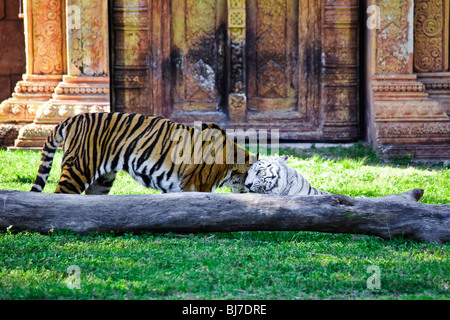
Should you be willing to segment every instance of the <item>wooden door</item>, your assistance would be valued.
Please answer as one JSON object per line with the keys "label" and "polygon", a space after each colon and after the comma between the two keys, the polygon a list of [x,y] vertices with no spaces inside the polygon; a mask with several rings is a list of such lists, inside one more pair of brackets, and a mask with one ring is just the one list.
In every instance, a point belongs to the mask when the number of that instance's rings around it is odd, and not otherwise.
{"label": "wooden door", "polygon": [[226,62],[225,58],[226,44],[226,0],[171,0],[170,29],[170,79],[166,79],[170,84],[170,102],[171,108],[166,111],[166,116],[182,118],[193,112],[216,112],[218,117],[224,111],[226,100]]}
{"label": "wooden door", "polygon": [[358,137],[358,58],[357,54],[358,0],[325,0],[319,1],[295,0],[114,0],[112,8],[114,17],[112,30],[113,92],[113,109],[117,110],[160,115],[191,125],[194,121],[215,122],[227,128],[245,129],[278,129],[282,139],[306,140],[351,140]]}
{"label": "wooden door", "polygon": [[306,139],[320,139],[320,133],[317,129],[319,125],[320,116],[319,85],[319,71],[317,67],[320,62],[320,52],[317,46],[320,42],[319,22],[321,3],[309,1],[264,0],[251,0],[246,2],[246,10],[247,22],[245,26],[246,36],[246,98],[245,126],[236,122],[236,126],[246,128],[251,126],[267,129],[279,129],[283,138]]}

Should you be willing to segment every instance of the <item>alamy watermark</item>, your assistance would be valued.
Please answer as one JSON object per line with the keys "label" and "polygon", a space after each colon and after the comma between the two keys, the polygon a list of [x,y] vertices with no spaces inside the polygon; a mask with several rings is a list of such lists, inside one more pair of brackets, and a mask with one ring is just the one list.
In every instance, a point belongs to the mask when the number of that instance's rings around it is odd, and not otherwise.
{"label": "alamy watermark", "polygon": [[171,153],[171,158],[174,164],[244,164],[254,162],[246,156],[244,148],[236,148],[235,144],[242,146],[248,143],[248,151],[252,154],[258,153],[276,155],[279,151],[279,129],[273,129],[269,130],[263,129],[249,129],[245,130],[239,129],[229,129],[225,130],[225,134],[219,129],[209,127],[202,129],[202,122],[195,121],[194,124],[194,130],[187,128],[180,128],[175,130],[171,137],[171,141],[177,142]]}
{"label": "alamy watermark", "polygon": [[71,5],[67,7],[67,26],[69,30],[77,29],[77,30],[81,28],[81,10],[79,6],[75,5]]}
{"label": "alamy watermark", "polygon": [[69,289],[81,289],[81,270],[79,266],[75,265],[70,265],[67,269],[67,273],[69,274],[68,278],[64,281]]}
{"label": "alamy watermark", "polygon": [[381,29],[381,10],[379,6],[377,5],[371,5],[367,7],[366,13],[370,15],[367,20],[366,22],[367,28],[371,30],[376,29]]}
{"label": "alamy watermark", "polygon": [[380,290],[381,288],[381,268],[375,265],[370,265],[367,269],[367,273],[371,273],[372,274],[367,280],[367,289],[372,290]]}

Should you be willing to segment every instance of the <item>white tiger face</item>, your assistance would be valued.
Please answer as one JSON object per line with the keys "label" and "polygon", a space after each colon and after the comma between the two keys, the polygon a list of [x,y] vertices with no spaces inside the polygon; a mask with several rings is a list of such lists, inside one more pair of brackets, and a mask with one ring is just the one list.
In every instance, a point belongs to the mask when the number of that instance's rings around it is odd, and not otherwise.
{"label": "white tiger face", "polygon": [[258,193],[273,194],[271,193],[277,194],[276,189],[278,188],[278,184],[280,177],[281,164],[285,164],[289,158],[287,155],[282,157],[272,158],[265,158],[258,161],[251,166],[248,172],[248,175],[245,181],[245,187],[251,192]]}

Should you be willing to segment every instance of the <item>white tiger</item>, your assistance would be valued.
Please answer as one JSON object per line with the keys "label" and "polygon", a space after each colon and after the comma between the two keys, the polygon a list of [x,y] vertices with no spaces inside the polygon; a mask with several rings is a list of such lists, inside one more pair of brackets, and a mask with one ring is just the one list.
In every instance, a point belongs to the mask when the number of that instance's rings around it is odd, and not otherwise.
{"label": "white tiger", "polygon": [[329,193],[312,187],[308,181],[295,169],[287,165],[287,162],[290,156],[280,156],[282,157],[270,158],[264,158],[251,165],[245,183],[246,188],[251,192],[258,193],[286,195],[316,195],[329,194]]}

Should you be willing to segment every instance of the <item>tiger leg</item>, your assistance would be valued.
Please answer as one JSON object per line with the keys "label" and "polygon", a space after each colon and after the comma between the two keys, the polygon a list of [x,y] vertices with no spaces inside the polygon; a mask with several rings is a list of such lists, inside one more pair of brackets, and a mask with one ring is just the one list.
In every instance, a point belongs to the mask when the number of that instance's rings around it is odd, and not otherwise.
{"label": "tiger leg", "polygon": [[55,191],[55,193],[81,194],[85,190],[88,179],[78,172],[74,172],[73,166],[63,166],[61,172],[61,176]]}
{"label": "tiger leg", "polygon": [[85,190],[85,194],[88,195],[107,195],[112,187],[116,177],[116,171],[112,171],[104,174],[97,179]]}

